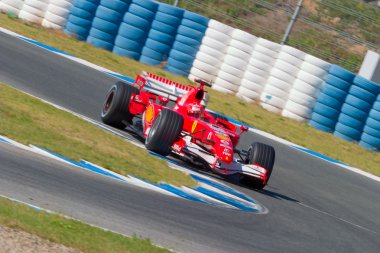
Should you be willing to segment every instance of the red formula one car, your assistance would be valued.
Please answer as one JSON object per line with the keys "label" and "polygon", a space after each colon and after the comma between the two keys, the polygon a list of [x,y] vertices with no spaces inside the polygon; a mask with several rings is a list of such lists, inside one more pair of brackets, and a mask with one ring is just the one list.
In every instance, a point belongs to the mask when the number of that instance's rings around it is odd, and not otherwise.
{"label": "red formula one car", "polygon": [[139,135],[145,139],[145,145],[147,149],[163,156],[174,154],[186,161],[210,169],[220,175],[227,176],[239,173],[240,179],[250,184],[252,188],[262,189],[267,183],[272,172],[275,156],[273,147],[258,142],[251,145],[247,151],[237,151],[236,147],[240,137],[248,128],[244,126],[238,126],[230,122],[226,118],[216,115],[205,110],[208,96],[203,86],[211,86],[206,81],[196,80],[200,87],[186,86],[149,73],[144,72],[138,76],[133,84],[118,82],[111,87],[107,94],[101,113],[101,118],[103,122],[116,128],[123,129],[127,126],[131,126]]}

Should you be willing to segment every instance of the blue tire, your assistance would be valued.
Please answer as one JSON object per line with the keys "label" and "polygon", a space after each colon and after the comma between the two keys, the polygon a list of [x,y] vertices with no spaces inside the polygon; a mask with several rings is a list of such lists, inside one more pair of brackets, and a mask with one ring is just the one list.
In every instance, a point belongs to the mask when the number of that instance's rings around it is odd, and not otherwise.
{"label": "blue tire", "polygon": [[177,7],[172,6],[174,5],[170,5],[163,3],[159,3],[159,5],[157,11],[158,12],[164,13],[178,18],[182,19],[184,12],[184,10]]}
{"label": "blue tire", "polygon": [[108,8],[119,12],[119,13],[123,14],[127,11],[131,1],[129,0],[111,0],[113,1],[107,0],[101,0],[101,1],[100,5]]}
{"label": "blue tire", "polygon": [[336,65],[332,65],[329,70],[329,74],[333,75],[342,79],[350,83],[352,83],[355,77],[355,74],[341,67]]}
{"label": "blue tire", "polygon": [[349,141],[359,141],[362,133],[362,131],[353,128],[345,125],[338,122],[335,128],[334,135]]}
{"label": "blue tire", "polygon": [[199,50],[198,48],[195,48],[191,46],[189,46],[185,44],[178,41],[175,41],[172,47],[174,49],[186,54],[193,56],[195,56]]}
{"label": "blue tire", "polygon": [[112,43],[113,43],[114,39],[115,39],[115,35],[107,33],[93,27],[90,29],[89,36],[105,41]]}
{"label": "blue tire", "polygon": [[376,120],[380,121],[380,111],[373,109],[371,111],[370,109],[369,116],[370,117]]}
{"label": "blue tire", "polygon": [[65,33],[78,39],[79,40],[86,40],[87,36],[88,36],[89,30],[80,26],[73,24],[70,22],[68,22],[64,30]]}
{"label": "blue tire", "polygon": [[120,27],[119,28],[118,35],[120,35],[126,38],[128,38],[137,42],[141,42],[145,41],[148,35],[148,33],[144,30],[140,29],[125,23],[121,23]]}
{"label": "blue tire", "polygon": [[340,101],[324,93],[320,93],[320,94],[317,99],[317,102],[321,103],[330,107],[334,108],[338,110],[340,110],[341,107],[343,103],[342,99],[341,101]]}
{"label": "blue tire", "polygon": [[380,111],[380,101],[376,101],[376,103],[375,101],[372,108],[378,111]]}
{"label": "blue tire", "polygon": [[74,0],[72,3],[73,6],[87,11],[91,13],[95,13],[96,10],[99,4],[100,0],[95,1],[81,0]]}
{"label": "blue tire", "polygon": [[375,129],[370,127],[371,126],[366,125],[363,130],[363,132],[364,132],[377,138],[380,138],[380,126],[379,129]]}
{"label": "blue tire", "polygon": [[188,27],[181,25],[178,28],[177,33],[184,36],[189,37],[197,41],[201,42],[204,36],[204,33]]}
{"label": "blue tire", "polygon": [[341,109],[341,112],[349,116],[356,118],[357,120],[365,122],[368,116],[368,113],[361,110],[355,107],[345,103],[345,105],[344,103]]}
{"label": "blue tire", "polygon": [[97,47],[102,48],[106,50],[112,51],[114,45],[112,43],[98,39],[94,37],[90,36],[88,36],[86,41],[91,44]]}
{"label": "blue tire", "polygon": [[373,136],[366,133],[363,133],[361,137],[361,140],[377,148],[380,148],[380,138],[377,138]]}
{"label": "blue tire", "polygon": [[145,43],[145,47],[147,47],[153,50],[162,53],[160,54],[164,54],[168,55],[171,49],[172,48],[168,45],[157,41],[152,39],[148,38]]}
{"label": "blue tire", "polygon": [[353,128],[356,129],[360,130],[364,128],[365,122],[364,121],[360,121],[353,117],[347,115],[343,113],[342,112],[339,116],[338,121],[340,123]]}
{"label": "blue tire", "polygon": [[165,34],[167,33],[160,32],[156,30],[150,30],[148,37],[153,40],[163,43],[163,44],[172,45],[174,41],[174,37],[171,35]]}
{"label": "blue tire", "polygon": [[74,15],[74,16],[89,20],[92,20],[95,14],[95,13],[73,6],[70,11],[70,15]]}
{"label": "blue tire", "polygon": [[337,88],[333,86],[326,83],[325,82],[322,88],[321,92],[326,94],[327,95],[332,97],[339,101],[344,101],[348,93],[347,92]]}
{"label": "blue tire", "polygon": [[322,115],[318,113],[314,112],[311,115],[311,120],[315,122],[323,125],[333,130],[337,122],[336,120],[333,120]]}
{"label": "blue tire", "polygon": [[186,64],[180,61],[178,61],[172,58],[168,58],[167,62],[167,66],[173,67],[180,70],[188,71],[193,67],[188,64]]}
{"label": "blue tire", "polygon": [[205,33],[206,29],[207,31],[207,26],[205,26],[196,22],[192,21],[188,19],[183,19],[181,23],[181,25],[185,26],[198,31],[202,33]]}
{"label": "blue tire", "polygon": [[153,20],[155,16],[155,12],[154,12],[143,7],[139,5],[135,4],[131,4],[128,10],[128,12],[135,15],[143,18],[147,20]]}
{"label": "blue tire", "polygon": [[358,86],[368,91],[373,94],[379,94],[380,90],[380,84],[377,83],[366,79],[358,75],[359,76],[356,76],[353,82]]}
{"label": "blue tire", "polygon": [[354,96],[362,99],[368,102],[372,103],[376,99],[376,95],[356,85],[352,85],[350,89],[349,90],[349,94],[353,95]]}
{"label": "blue tire", "polygon": [[161,53],[147,47],[143,47],[142,52],[141,50],[141,55],[143,55],[150,58],[157,60],[161,62],[163,59],[164,55]]}
{"label": "blue tire", "polygon": [[175,40],[182,43],[195,48],[199,48],[201,44],[201,42],[190,37],[185,36],[178,34],[177,35],[175,38]]}
{"label": "blue tire", "polygon": [[120,36],[117,36],[114,43],[116,47],[117,47],[130,51],[139,52],[142,50],[143,46],[142,44],[137,42],[134,40],[129,39],[119,35]]}
{"label": "blue tire", "polygon": [[329,75],[331,74],[327,75],[325,82],[333,86],[334,87],[344,91],[348,91],[350,87],[352,84],[344,80],[333,75]]}
{"label": "blue tire", "polygon": [[156,12],[159,4],[153,1],[147,0],[132,0],[132,3],[140,6],[144,8],[153,12]]}
{"label": "blue tire", "polygon": [[139,61],[146,64],[154,66],[162,64],[161,63],[161,61],[154,59],[151,58],[144,55],[141,55]]}
{"label": "blue tire", "polygon": [[92,24],[92,20],[84,19],[76,16],[70,15],[67,21],[75,25],[80,26],[84,28],[88,28],[88,30],[90,29]]}
{"label": "blue tire", "polygon": [[181,70],[174,67],[168,66],[166,66],[165,69],[170,72],[174,74],[180,75],[183,76],[187,76],[189,75],[189,71],[190,69],[187,71]]}
{"label": "blue tire", "polygon": [[124,15],[123,22],[135,27],[144,30],[149,30],[151,25],[151,22],[145,19],[130,13],[128,12]]}
{"label": "blue tire", "polygon": [[366,121],[366,125],[374,129],[379,130],[380,130],[380,121],[374,119],[370,117],[368,117]]}
{"label": "blue tire", "polygon": [[156,20],[163,23],[170,25],[174,27],[178,27],[179,26],[181,22],[181,18],[166,14],[161,12],[157,12],[155,17],[155,21]]}
{"label": "blue tire", "polygon": [[209,22],[209,18],[207,18],[203,16],[193,12],[187,11],[185,11],[183,15],[183,19],[187,19],[195,22],[207,27]]}
{"label": "blue tire", "polygon": [[95,14],[96,17],[109,22],[114,23],[120,23],[123,17],[123,14],[115,10],[110,9],[101,5],[100,4]]}
{"label": "blue tire", "polygon": [[349,104],[365,112],[368,112],[371,108],[372,107],[369,103],[362,99],[361,99],[349,94],[346,98],[345,103]]}
{"label": "blue tire", "polygon": [[335,129],[330,127],[319,123],[312,120],[310,122],[309,120],[309,125],[319,130],[322,130],[323,131],[332,133],[334,130]]}
{"label": "blue tire", "polygon": [[336,120],[339,116],[340,112],[337,110],[333,108],[320,103],[316,102],[313,109],[313,112],[315,112],[325,117],[332,119],[332,120]]}
{"label": "blue tire", "polygon": [[157,31],[165,33],[174,37],[175,37],[177,31],[177,27],[174,27],[170,25],[164,23],[156,20],[153,20],[152,24],[151,25],[151,29],[157,30]]}
{"label": "blue tire", "polygon": [[170,52],[169,57],[181,62],[189,66],[192,66],[194,59],[194,57],[183,53],[177,50],[173,49]]}
{"label": "blue tire", "polygon": [[361,146],[370,150],[379,151],[380,147],[377,148],[363,141],[360,141],[359,143]]}
{"label": "blue tire", "polygon": [[116,35],[118,31],[119,27],[119,25],[107,21],[99,18],[97,17],[95,17],[92,23],[92,27],[93,27],[97,29],[107,33]]}
{"label": "blue tire", "polygon": [[128,50],[115,46],[112,51],[115,54],[126,57],[137,60],[140,58],[140,52],[137,52]]}

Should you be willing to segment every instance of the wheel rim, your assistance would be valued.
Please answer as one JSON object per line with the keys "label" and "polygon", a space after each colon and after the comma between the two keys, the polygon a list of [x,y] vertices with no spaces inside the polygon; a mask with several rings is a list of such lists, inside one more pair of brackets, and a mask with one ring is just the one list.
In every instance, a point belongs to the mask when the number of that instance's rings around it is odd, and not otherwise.
{"label": "wheel rim", "polygon": [[113,102],[115,94],[115,88],[112,88],[108,93],[106,96],[106,100],[103,105],[102,114],[102,116],[104,116],[109,112]]}

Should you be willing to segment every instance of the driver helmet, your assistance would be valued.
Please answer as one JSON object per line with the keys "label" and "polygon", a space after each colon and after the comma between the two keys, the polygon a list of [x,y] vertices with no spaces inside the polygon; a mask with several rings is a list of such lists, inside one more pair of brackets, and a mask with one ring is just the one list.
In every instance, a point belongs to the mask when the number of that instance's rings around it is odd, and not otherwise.
{"label": "driver helmet", "polygon": [[202,106],[198,103],[192,103],[187,106],[187,112],[189,116],[192,116],[196,118],[199,118],[202,113],[203,109]]}

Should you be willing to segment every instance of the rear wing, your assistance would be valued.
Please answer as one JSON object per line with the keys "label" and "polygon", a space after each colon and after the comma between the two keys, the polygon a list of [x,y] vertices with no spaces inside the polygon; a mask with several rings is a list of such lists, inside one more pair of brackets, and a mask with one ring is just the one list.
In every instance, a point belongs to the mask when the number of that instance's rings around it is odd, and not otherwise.
{"label": "rear wing", "polygon": [[[179,96],[181,97],[193,89],[195,88],[189,85],[185,85],[181,84],[160,76],[147,72],[143,71],[136,79],[134,85],[137,85],[141,89],[149,91],[149,92],[163,97],[167,97],[170,101],[176,102]],[[204,98],[201,103],[204,106],[206,106],[208,101],[208,95],[206,92]]]}

